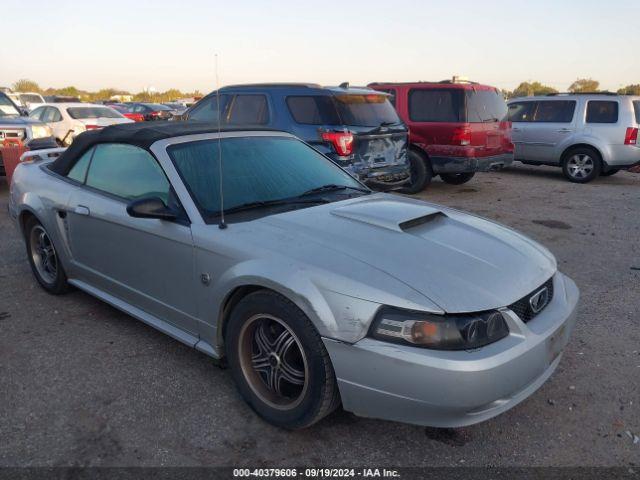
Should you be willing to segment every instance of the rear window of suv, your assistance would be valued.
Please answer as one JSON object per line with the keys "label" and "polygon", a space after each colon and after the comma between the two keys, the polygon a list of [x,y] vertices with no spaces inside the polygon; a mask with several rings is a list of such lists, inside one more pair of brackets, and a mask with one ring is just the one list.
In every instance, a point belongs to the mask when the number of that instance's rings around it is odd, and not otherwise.
{"label": "rear window of suv", "polygon": [[401,122],[395,110],[389,101],[387,95],[371,93],[373,94],[346,94],[340,95],[288,96],[286,102],[292,116],[297,123],[316,125],[335,125],[368,126],[374,127],[384,124],[395,124]]}
{"label": "rear window of suv", "polygon": [[493,90],[466,90],[466,102],[467,122],[474,123],[502,121],[506,120],[507,116],[507,106],[502,94],[497,91]]}

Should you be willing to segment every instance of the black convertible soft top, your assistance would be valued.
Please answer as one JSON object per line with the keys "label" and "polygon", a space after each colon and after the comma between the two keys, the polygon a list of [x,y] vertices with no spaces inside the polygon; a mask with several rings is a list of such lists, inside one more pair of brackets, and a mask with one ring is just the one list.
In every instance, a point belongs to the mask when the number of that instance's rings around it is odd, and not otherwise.
{"label": "black convertible soft top", "polygon": [[[217,126],[207,122],[186,121],[182,122],[168,121],[155,121],[153,122],[141,122],[121,124],[109,126],[100,130],[87,131],[76,137],[70,147],[48,166],[50,170],[61,175],[66,175],[83,153],[96,144],[105,143],[126,143],[148,150],[151,145],[157,141],[168,138],[197,134],[218,132]],[[221,132],[240,131],[276,131],[272,129],[257,127],[227,127],[219,129]]]}

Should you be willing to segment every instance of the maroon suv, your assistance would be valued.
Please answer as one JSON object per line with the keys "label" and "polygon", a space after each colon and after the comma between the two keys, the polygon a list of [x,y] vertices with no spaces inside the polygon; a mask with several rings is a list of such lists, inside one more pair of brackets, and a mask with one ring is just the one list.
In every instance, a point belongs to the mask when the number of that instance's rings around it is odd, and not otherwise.
{"label": "maroon suv", "polygon": [[368,87],[388,93],[399,115],[409,128],[410,137],[411,186],[405,190],[414,194],[420,191],[438,174],[443,181],[452,184],[461,184],[470,180],[476,172],[495,170],[510,165],[513,161],[513,145],[511,141],[511,126],[507,118],[507,107],[501,92],[493,87],[466,81],[459,81],[454,77],[454,81],[402,83],[373,83]]}

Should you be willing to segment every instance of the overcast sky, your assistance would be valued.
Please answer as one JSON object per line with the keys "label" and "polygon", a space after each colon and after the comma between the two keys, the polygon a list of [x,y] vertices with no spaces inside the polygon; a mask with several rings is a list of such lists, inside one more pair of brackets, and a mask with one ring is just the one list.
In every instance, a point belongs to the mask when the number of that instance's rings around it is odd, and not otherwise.
{"label": "overcast sky", "polygon": [[564,91],[576,77],[592,77],[601,82],[601,87],[613,90],[630,83],[640,83],[640,30],[638,26],[640,4],[637,0],[581,1],[520,0],[390,1],[277,1],[113,0],[104,1],[32,0],[2,2],[2,47],[0,51],[0,86],[9,86],[19,78],[33,79],[43,87],[75,86],[87,90],[112,87],[135,91],[151,86],[161,91],[173,87],[186,91],[198,89],[206,93],[215,87],[214,52],[219,54],[220,84],[268,81],[306,81],[332,85],[345,81],[362,85],[374,81],[441,80],[455,74],[510,90],[523,80],[538,80]]}

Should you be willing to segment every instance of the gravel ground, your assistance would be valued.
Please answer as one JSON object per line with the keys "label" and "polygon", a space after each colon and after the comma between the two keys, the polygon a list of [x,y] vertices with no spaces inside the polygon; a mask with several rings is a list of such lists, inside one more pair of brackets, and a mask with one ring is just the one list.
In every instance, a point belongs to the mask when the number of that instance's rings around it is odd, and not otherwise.
{"label": "gravel ground", "polygon": [[8,188],[0,178],[0,466],[210,465],[259,466],[311,465],[440,466],[464,465],[517,466],[640,466],[640,443],[633,444],[633,435],[640,435],[640,294],[640,177],[626,172],[585,185],[567,183],[556,168],[517,166],[507,171],[479,175],[464,186],[450,186],[437,180],[422,194],[423,198],[486,216],[520,230],[547,246],[557,257],[561,269],[576,281],[582,292],[578,323],[558,370],[538,392],[512,410],[488,422],[462,429],[439,430],[361,418],[339,411],[310,429],[291,433],[274,428],[257,418],[236,393],[229,372],[216,367],[208,357],[183,345],[78,290],[61,297],[50,296],[38,287],[29,270],[23,245],[6,212]]}

